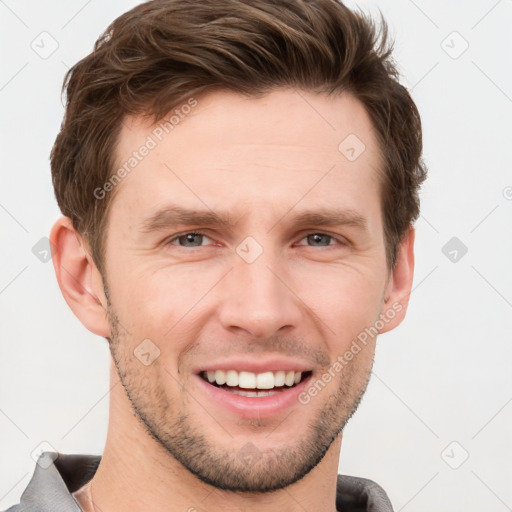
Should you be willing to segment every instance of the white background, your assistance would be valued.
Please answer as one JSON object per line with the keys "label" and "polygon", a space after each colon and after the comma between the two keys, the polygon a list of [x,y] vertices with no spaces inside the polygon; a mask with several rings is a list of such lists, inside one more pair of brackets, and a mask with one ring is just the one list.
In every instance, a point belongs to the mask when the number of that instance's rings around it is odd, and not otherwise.
{"label": "white background", "polygon": [[[404,83],[410,88],[423,118],[425,157],[430,173],[422,192],[422,215],[417,224],[415,287],[406,321],[396,330],[379,338],[372,382],[360,408],[345,430],[339,472],[374,479],[388,491],[396,511],[428,511],[503,512],[512,508],[512,340],[509,332],[512,309],[512,221],[512,65],[512,0],[451,1],[395,0],[378,5],[389,22]],[[59,214],[51,184],[48,156],[63,115],[60,89],[65,70],[90,51],[95,40],[113,19],[139,2],[131,1],[21,1],[0,1],[1,61],[0,71],[1,159],[0,221],[2,232],[0,279],[1,322],[0,395],[0,510],[17,502],[35,467],[30,454],[44,441],[63,453],[102,453],[108,421],[108,382],[109,354],[106,341],[89,333],[71,313],[60,294],[51,262],[43,263],[31,252],[34,245],[47,234]],[[469,249],[453,263],[441,250],[455,236]],[[44,30],[59,44],[55,52],[45,60],[32,49],[31,42],[46,36],[45,49],[54,44]],[[348,2],[376,15],[377,1]]]}

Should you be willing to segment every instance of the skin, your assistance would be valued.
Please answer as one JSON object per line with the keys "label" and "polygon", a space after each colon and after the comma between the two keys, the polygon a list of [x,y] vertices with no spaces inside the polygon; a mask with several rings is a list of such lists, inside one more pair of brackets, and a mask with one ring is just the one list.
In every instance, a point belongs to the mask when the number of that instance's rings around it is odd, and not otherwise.
{"label": "skin", "polygon": [[[405,314],[413,276],[413,229],[402,240],[394,269],[387,266],[380,199],[380,152],[372,125],[362,105],[348,94],[332,97],[280,88],[257,100],[222,90],[201,95],[194,110],[117,185],[109,216],[104,279],[92,261],[87,243],[63,216],[53,227],[50,240],[57,247],[53,260],[61,290],[72,310],[90,331],[108,340],[112,355],[109,429],[102,461],[92,481],[73,495],[84,510],[92,510],[90,488],[96,511],[166,511],[303,510],[335,510],[336,481],[343,425],[354,412],[367,386],[375,348],[375,337],[305,405],[298,401],[279,414],[259,415],[257,405],[247,414],[235,414],[210,400],[197,380],[197,370],[235,356],[242,361],[290,360],[311,370],[313,381],[323,376],[363,330],[400,305],[379,332],[385,332],[400,324]],[[144,221],[168,205],[229,215],[231,223],[164,225],[145,233]],[[120,166],[155,128],[145,118],[125,118],[116,155]],[[303,211],[332,211],[336,208],[358,217],[359,223],[293,222]],[[349,134],[356,134],[367,148],[355,161],[349,161],[337,148]],[[133,352],[147,338],[161,351],[152,363],[144,366]],[[250,235],[264,251],[249,264],[236,249]],[[248,443],[258,456],[250,464],[242,456]],[[198,231],[206,235],[189,241],[176,236]],[[245,246],[254,255],[255,245]]]}

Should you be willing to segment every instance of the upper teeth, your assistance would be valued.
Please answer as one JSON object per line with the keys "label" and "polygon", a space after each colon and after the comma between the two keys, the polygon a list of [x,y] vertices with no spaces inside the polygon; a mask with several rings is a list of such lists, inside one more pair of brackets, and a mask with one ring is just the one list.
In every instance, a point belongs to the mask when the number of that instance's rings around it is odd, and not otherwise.
{"label": "upper teeth", "polygon": [[279,387],[284,385],[289,386],[299,383],[302,377],[302,372],[287,371],[267,372],[255,374],[255,373],[243,371],[239,372],[232,370],[224,371],[222,370],[206,371],[207,380],[211,383],[215,382],[219,385],[238,386],[245,389],[271,389],[275,387]]}

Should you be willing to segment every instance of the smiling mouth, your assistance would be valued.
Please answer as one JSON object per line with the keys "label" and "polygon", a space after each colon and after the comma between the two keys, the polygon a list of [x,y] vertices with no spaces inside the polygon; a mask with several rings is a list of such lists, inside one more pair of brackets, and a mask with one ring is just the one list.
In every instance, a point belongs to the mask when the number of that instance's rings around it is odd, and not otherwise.
{"label": "smiling mouth", "polygon": [[256,374],[251,372],[228,370],[217,370],[213,371],[204,371],[199,374],[201,378],[213,386],[238,395],[248,397],[264,397],[274,395],[282,392],[291,389],[309,377],[313,373],[310,371],[303,372],[287,371],[266,372]]}

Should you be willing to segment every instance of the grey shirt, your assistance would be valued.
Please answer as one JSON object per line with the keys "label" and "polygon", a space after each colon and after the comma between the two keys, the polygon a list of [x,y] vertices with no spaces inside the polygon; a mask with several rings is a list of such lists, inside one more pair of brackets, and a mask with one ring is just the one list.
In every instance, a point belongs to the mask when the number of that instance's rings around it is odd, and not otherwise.
{"label": "grey shirt", "polygon": [[[33,475],[21,497],[20,503],[9,508],[4,512],[81,512],[81,509],[71,494],[83,486],[93,477],[100,462],[102,456],[74,454],[65,454],[54,452],[43,452],[39,458]],[[393,512],[392,506],[384,490],[377,484],[371,480],[343,475],[338,475],[337,486],[336,509],[341,512]]]}

